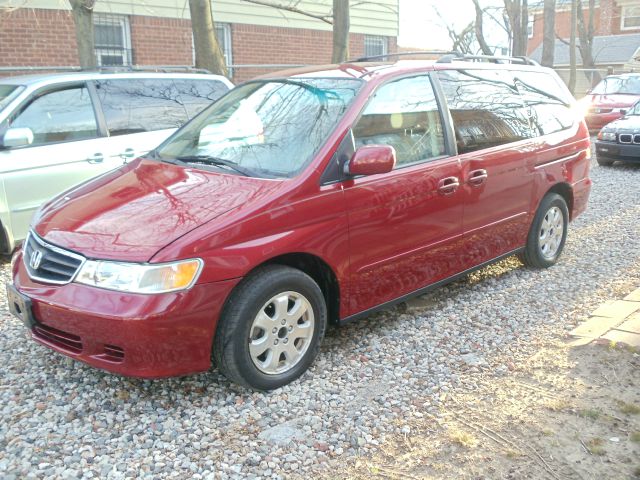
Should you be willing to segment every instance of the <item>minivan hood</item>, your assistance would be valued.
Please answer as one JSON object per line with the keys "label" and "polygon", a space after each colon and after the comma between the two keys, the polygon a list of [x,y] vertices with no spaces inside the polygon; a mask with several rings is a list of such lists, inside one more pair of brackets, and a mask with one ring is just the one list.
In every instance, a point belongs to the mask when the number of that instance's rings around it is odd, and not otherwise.
{"label": "minivan hood", "polygon": [[36,233],[52,244],[78,252],[89,258],[139,262],[149,261],[156,252],[190,231],[233,209],[250,204],[279,188],[284,182],[217,173],[184,167],[152,160],[138,160],[58,197],[45,206],[37,219]]}

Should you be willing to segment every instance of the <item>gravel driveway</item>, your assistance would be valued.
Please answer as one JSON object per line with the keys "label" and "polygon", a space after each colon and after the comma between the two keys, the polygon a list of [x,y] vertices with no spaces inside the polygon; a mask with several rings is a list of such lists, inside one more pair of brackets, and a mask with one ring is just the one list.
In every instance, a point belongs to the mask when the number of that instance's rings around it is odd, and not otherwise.
{"label": "gravel driveway", "polygon": [[[111,375],[69,360],[26,339],[24,327],[7,313],[3,289],[0,315],[0,435],[0,478],[225,478],[312,477],[324,471],[336,477],[343,461],[371,452],[394,435],[411,432],[412,419],[436,411],[449,390],[471,389],[486,376],[504,376],[550,337],[564,334],[602,302],[640,286],[640,166],[600,167],[594,164],[591,172],[594,183],[589,210],[570,227],[565,252],[557,266],[544,271],[528,270],[512,257],[415,301],[329,332],[317,362],[300,380],[269,394],[255,393],[232,385],[215,371],[190,377],[158,381],[132,380]],[[9,268],[5,262],[1,272],[6,279]]]}

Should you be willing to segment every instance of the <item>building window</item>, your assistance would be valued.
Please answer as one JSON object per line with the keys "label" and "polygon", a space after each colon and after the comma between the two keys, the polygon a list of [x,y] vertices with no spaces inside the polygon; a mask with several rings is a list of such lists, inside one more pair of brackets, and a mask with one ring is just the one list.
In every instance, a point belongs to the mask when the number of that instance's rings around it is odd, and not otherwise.
{"label": "building window", "polygon": [[[231,25],[227,23],[215,23],[215,30],[216,38],[220,46],[228,71],[228,76],[232,78],[233,73],[230,67],[233,63],[232,45],[231,38]],[[192,51],[193,63],[195,66],[195,47],[193,41],[193,35],[192,38]]]}
{"label": "building window", "polygon": [[534,34],[534,16],[529,14],[527,26],[527,31],[528,37],[529,39],[533,38]]}
{"label": "building window", "polygon": [[94,30],[96,59],[99,66],[120,66],[131,65],[131,43],[130,28],[128,18],[125,16],[101,14],[94,14]]}
{"label": "building window", "polygon": [[634,6],[636,7],[627,6],[622,8],[621,23],[621,29],[624,30],[636,29],[640,29],[640,7]]}
{"label": "building window", "polygon": [[364,57],[370,57],[384,55],[388,54],[388,41],[387,37],[379,36],[365,35],[364,40]]}

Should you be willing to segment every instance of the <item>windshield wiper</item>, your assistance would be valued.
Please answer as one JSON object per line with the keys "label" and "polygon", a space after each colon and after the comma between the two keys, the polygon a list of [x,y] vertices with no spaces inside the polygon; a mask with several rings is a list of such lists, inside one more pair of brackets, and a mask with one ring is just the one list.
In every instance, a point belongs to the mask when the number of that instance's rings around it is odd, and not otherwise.
{"label": "windshield wiper", "polygon": [[197,163],[206,165],[223,166],[233,170],[245,176],[252,177],[258,176],[254,171],[240,166],[234,162],[219,157],[204,155],[191,155],[187,156],[179,156],[174,159],[182,163]]}

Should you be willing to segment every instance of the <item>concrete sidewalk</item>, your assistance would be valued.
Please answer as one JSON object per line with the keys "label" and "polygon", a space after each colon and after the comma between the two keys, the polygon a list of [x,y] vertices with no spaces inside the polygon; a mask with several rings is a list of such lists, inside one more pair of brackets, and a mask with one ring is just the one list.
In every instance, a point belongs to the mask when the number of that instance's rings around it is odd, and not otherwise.
{"label": "concrete sidewalk", "polygon": [[593,342],[611,344],[609,343],[622,344],[633,348],[640,349],[640,287],[621,300],[606,302],[593,312],[588,320],[576,328],[570,333],[574,338],[570,341],[570,345],[575,346],[585,345]]}

